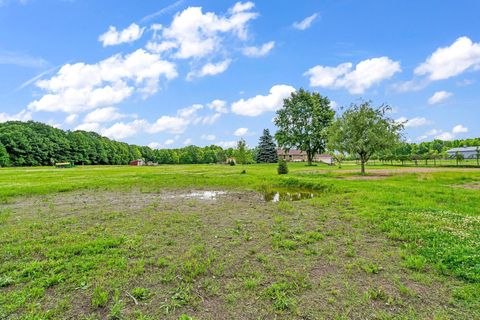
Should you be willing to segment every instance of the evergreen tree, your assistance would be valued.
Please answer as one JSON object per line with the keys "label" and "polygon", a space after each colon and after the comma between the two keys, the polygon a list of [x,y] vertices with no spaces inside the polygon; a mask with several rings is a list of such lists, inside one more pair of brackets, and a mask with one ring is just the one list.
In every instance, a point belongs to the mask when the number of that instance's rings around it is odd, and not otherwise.
{"label": "evergreen tree", "polygon": [[268,129],[263,129],[263,135],[260,137],[259,144],[256,156],[256,161],[260,163],[276,163],[278,160],[277,153],[277,149],[272,137]]}

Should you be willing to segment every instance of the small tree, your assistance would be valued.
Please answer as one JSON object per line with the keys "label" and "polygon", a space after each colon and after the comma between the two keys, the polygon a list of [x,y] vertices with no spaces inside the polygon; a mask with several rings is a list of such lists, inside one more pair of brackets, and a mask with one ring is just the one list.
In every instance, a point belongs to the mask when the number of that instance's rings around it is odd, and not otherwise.
{"label": "small tree", "polygon": [[278,168],[277,170],[278,174],[288,174],[288,166],[286,161],[282,159],[280,159],[278,163]]}
{"label": "small tree", "polygon": [[365,164],[373,154],[390,148],[396,144],[400,138],[400,132],[403,128],[403,124],[398,123],[386,116],[386,111],[392,109],[387,105],[383,105],[378,108],[373,108],[370,102],[364,102],[359,105],[353,104],[338,118],[334,122],[330,130],[329,149],[355,154],[359,156],[361,164],[361,173],[365,175]]}
{"label": "small tree", "polygon": [[458,166],[460,161],[461,163],[464,159],[464,155],[461,153],[457,151],[455,154],[456,165]]}
{"label": "small tree", "polygon": [[260,163],[275,163],[278,161],[277,150],[276,146],[270,133],[268,129],[264,129],[263,134],[260,138],[258,148],[256,155],[256,161]]}
{"label": "small tree", "polygon": [[274,121],[279,130],[276,132],[275,137],[280,147],[285,150],[289,150],[293,147],[305,152],[307,155],[308,164],[311,165],[314,157],[317,154],[325,152],[328,135],[327,131],[333,120],[335,113],[330,105],[330,101],[327,97],[323,97],[318,93],[312,93],[300,88],[297,92],[292,93],[290,98],[285,99],[282,108],[277,111],[277,115]]}
{"label": "small tree", "polygon": [[244,139],[243,138],[238,141],[236,150],[234,152],[237,163],[242,164],[248,164],[253,162],[253,158],[252,154],[248,148],[246,143]]}

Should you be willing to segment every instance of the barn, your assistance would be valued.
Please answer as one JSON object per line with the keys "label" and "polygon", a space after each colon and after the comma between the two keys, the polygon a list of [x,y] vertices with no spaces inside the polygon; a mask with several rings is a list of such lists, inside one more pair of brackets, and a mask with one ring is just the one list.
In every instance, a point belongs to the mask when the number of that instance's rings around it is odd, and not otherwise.
{"label": "barn", "polygon": [[132,161],[128,164],[131,166],[144,166],[145,164],[144,160],[142,159],[137,159]]}
{"label": "barn", "polygon": [[464,159],[476,159],[478,155],[476,154],[480,152],[480,146],[475,146],[471,147],[463,147],[453,148],[445,152],[447,153],[449,157],[453,158],[456,156],[457,152],[463,155]]}

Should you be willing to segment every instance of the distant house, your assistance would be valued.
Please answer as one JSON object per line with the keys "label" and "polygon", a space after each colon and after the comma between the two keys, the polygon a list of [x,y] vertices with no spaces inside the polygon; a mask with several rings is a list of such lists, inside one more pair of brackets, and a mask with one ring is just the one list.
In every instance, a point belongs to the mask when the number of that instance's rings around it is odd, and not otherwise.
{"label": "distant house", "polygon": [[145,164],[144,160],[142,159],[136,159],[138,160],[134,160],[129,163],[130,166],[144,166]]}
{"label": "distant house", "polygon": [[[277,155],[279,159],[282,159],[291,162],[304,162],[308,161],[307,153],[303,151],[299,150],[293,149],[286,151],[282,149],[277,149]],[[316,162],[322,162],[331,165],[333,164],[333,158],[331,155],[327,154],[318,154],[314,156],[313,161]]]}
{"label": "distant house", "polygon": [[477,148],[480,148],[480,146],[476,146],[472,147],[463,147],[453,148],[445,152],[449,155],[448,156],[452,158],[455,157],[456,153],[458,152],[463,155],[464,159],[476,159],[477,157]]}

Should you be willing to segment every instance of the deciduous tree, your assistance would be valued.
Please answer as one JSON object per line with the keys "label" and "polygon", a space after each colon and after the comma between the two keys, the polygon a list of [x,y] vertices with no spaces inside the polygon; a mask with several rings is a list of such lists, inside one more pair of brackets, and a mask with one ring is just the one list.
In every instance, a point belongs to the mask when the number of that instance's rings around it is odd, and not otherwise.
{"label": "deciduous tree", "polygon": [[308,164],[311,165],[314,155],[325,152],[328,135],[327,131],[333,121],[335,113],[330,105],[330,100],[316,92],[312,93],[303,89],[292,93],[290,97],[284,100],[283,107],[278,111],[274,121],[279,130],[275,133],[275,138],[282,149],[287,150],[294,148],[304,151],[307,155]]}
{"label": "deciduous tree", "polygon": [[353,104],[338,118],[335,121],[329,131],[329,148],[341,152],[345,152],[358,155],[361,163],[361,173],[365,175],[365,164],[375,152],[379,152],[391,148],[400,140],[400,133],[404,126],[387,117],[386,112],[391,108],[385,104],[377,108],[372,107],[370,102],[364,102],[358,105]]}

